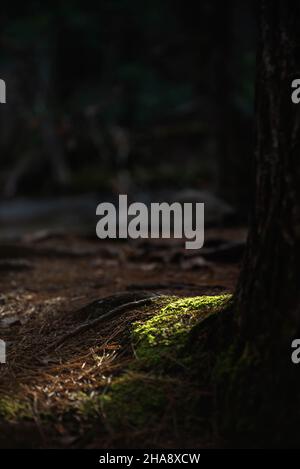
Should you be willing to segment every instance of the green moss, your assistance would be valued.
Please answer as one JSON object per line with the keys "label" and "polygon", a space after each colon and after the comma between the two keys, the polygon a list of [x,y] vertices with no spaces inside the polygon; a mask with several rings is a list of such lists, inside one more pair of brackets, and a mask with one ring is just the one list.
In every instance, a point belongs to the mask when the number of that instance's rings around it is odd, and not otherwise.
{"label": "green moss", "polygon": [[[208,396],[204,394],[197,384],[165,375],[158,375],[147,373],[138,373],[129,372],[116,379],[104,394],[88,395],[81,393],[77,397],[77,410],[81,418],[91,421],[101,419],[110,431],[143,431],[147,428],[147,433],[155,432],[163,420],[164,428],[168,428],[169,436],[173,432],[178,433],[178,426],[181,432],[191,432],[194,427],[197,432],[203,423],[203,417],[208,411],[209,407]],[[203,432],[210,429],[203,427]]]}
{"label": "green moss", "polygon": [[182,342],[192,327],[201,319],[206,317],[221,307],[223,307],[225,303],[231,295],[222,295],[218,296],[203,296],[179,299],[172,302],[163,307],[157,315],[145,322],[138,322],[134,324],[133,333],[134,338],[139,341],[143,341],[147,342],[149,346],[164,345],[174,345],[178,340]]}
{"label": "green moss", "polygon": [[94,395],[88,395],[81,393],[77,393],[75,406],[80,414],[86,418],[98,418],[101,414],[109,424],[113,426],[126,425],[124,426],[133,425],[137,427],[141,427],[147,423],[147,426],[153,419],[157,419],[158,415],[164,409],[165,401],[164,387],[168,385],[168,381],[160,380],[144,374],[136,374],[128,372],[121,377],[115,379],[110,387],[105,393]]}
{"label": "green moss", "polygon": [[[132,335],[137,357],[145,365],[153,367],[165,365],[166,361],[170,363],[174,361],[186,343],[189,334],[192,328],[200,321],[217,312],[226,305],[232,295],[220,295],[218,296],[207,296],[191,297],[174,300],[160,309],[160,312],[146,322],[136,322],[133,326],[133,330]],[[184,357],[187,362],[189,357]]]}
{"label": "green moss", "polygon": [[112,424],[119,424],[134,425],[141,428],[145,424],[149,425],[153,420],[157,420],[163,411],[166,401],[164,390],[166,383],[162,380],[154,379],[146,375],[138,375],[128,373],[117,380],[112,386],[109,392],[102,399],[102,404],[104,412]]}
{"label": "green moss", "polygon": [[9,422],[23,419],[32,417],[32,412],[28,403],[24,403],[9,396],[0,397],[0,417],[6,421],[10,421]]}
{"label": "green moss", "polygon": [[[187,356],[182,352],[190,332],[194,325],[223,308],[231,295],[222,295],[218,296],[205,296],[182,298],[169,298],[157,303],[158,311],[154,316],[147,320],[134,323],[132,329],[132,339],[134,344],[136,358],[122,376],[114,379],[105,393],[88,395],[81,393],[77,394],[75,401],[75,406],[80,414],[86,418],[98,418],[100,414],[105,418],[107,423],[113,427],[142,427],[147,423],[147,427],[157,424],[162,416],[166,418],[165,410],[171,406],[173,414],[182,425],[187,424],[195,417],[191,416],[191,406],[202,407],[207,407],[202,394],[198,395],[199,391],[198,385],[194,386],[193,381],[189,381],[189,370],[194,364],[194,357]],[[174,402],[181,402],[180,406],[174,406]],[[188,408],[184,407],[184,402],[188,402]]]}
{"label": "green moss", "polygon": [[[219,296],[203,296],[188,298],[163,297],[154,302],[149,313],[153,316],[132,324],[131,337],[135,352],[130,364],[119,376],[113,376],[110,384],[105,390],[99,389],[91,393],[75,392],[66,403],[59,418],[74,418],[88,422],[101,420],[108,429],[117,432],[122,429],[126,432],[135,429],[150,432],[154,435],[161,426],[171,435],[172,431],[177,439],[178,427],[181,433],[195,434],[200,431],[210,436],[212,430],[208,422],[212,413],[213,398],[209,388],[209,382],[204,380],[203,367],[211,373],[210,355],[206,357],[201,350],[201,373],[197,364],[199,347],[194,350],[186,347],[192,329],[207,318],[222,310],[232,295],[221,295]],[[32,417],[31,407],[11,398],[0,398],[0,416],[8,420],[18,420]],[[221,381],[228,370],[220,370],[218,376]],[[51,419],[43,413],[40,417],[44,419]],[[202,381],[198,380],[198,374]]]}

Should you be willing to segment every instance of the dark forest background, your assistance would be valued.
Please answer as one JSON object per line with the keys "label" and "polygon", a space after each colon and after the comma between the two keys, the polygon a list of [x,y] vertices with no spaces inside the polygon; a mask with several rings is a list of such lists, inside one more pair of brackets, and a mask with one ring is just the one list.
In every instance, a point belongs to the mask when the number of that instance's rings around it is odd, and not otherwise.
{"label": "dark forest background", "polygon": [[253,109],[256,24],[253,5],[250,1],[241,3],[233,0],[225,3],[206,1],[187,3],[181,0],[141,2],[136,0],[104,0],[95,5],[80,1],[68,1],[61,3],[29,1],[25,5],[5,2],[0,23],[1,54],[0,59],[1,78],[7,83],[7,104],[0,107],[0,178],[1,198],[28,196],[47,196],[89,193],[135,193],[189,188],[213,192],[232,205],[240,216],[246,219],[249,197],[253,128]]}

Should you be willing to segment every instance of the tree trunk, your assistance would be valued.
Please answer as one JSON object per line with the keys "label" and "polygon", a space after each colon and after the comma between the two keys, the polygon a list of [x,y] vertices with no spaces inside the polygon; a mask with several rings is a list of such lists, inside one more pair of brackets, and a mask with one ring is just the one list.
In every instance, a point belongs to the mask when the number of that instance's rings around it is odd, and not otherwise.
{"label": "tree trunk", "polygon": [[252,339],[260,334],[271,335],[287,332],[287,339],[293,339],[289,335],[290,331],[298,332],[300,323],[300,290],[298,282],[300,278],[300,196],[300,184],[299,161],[300,138],[299,117],[300,107],[291,102],[291,82],[298,71],[300,76],[299,48],[300,42],[300,8],[297,2],[282,0],[262,0],[260,11],[260,42],[258,48],[256,99],[256,194],[246,254],[236,295],[236,303],[237,319],[244,337]]}
{"label": "tree trunk", "polygon": [[299,446],[298,433],[300,418],[300,370],[291,360],[292,349],[291,344],[295,338],[300,338],[300,196],[299,152],[300,148],[300,105],[293,104],[291,98],[291,84],[296,75],[300,76],[300,4],[289,0],[261,0],[260,5],[260,38],[258,47],[256,97],[256,192],[245,258],[233,303],[235,329],[230,327],[214,372],[216,389],[217,417],[221,433],[233,437],[235,444],[239,441],[244,445],[271,447]]}

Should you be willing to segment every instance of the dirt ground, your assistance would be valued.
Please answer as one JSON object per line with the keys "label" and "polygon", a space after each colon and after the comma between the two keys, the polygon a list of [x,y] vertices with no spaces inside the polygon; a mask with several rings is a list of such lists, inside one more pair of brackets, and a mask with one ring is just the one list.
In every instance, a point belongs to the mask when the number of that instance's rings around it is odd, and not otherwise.
{"label": "dirt ground", "polygon": [[[0,249],[0,338],[7,342],[7,363],[0,365],[0,416],[1,412],[1,398],[5,403],[11,396],[19,402],[11,407],[9,420],[0,418],[0,446],[51,447],[109,447],[134,444],[105,426],[105,418],[101,420],[101,426],[90,425],[87,418],[79,415],[69,419],[66,411],[74,401],[74,393],[80,391],[92,393],[107,386],[114,375],[121,372],[133,353],[130,345],[126,339],[131,322],[153,314],[151,308],[134,306],[130,309],[68,339],[68,333],[97,316],[94,301],[109,297],[113,308],[148,294],[184,296],[211,295],[234,291],[242,255],[241,248],[246,236],[245,228],[207,229],[206,244],[202,251],[185,251],[182,243],[176,241],[108,242],[70,235],[55,235],[47,233],[35,233],[18,243],[2,245]],[[146,435],[137,435],[145,445],[170,447],[181,443],[158,433],[155,441]],[[202,444],[201,439],[188,440],[187,444]],[[24,416],[21,423],[16,415],[23,412]],[[48,415],[46,426],[40,415]],[[30,408],[30,419],[26,413],[27,403]]]}

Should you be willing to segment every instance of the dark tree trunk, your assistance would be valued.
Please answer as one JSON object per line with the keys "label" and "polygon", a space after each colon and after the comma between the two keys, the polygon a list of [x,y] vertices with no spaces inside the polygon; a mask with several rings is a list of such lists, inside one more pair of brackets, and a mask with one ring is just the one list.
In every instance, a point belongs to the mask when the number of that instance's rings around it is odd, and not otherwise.
{"label": "dark tree trunk", "polygon": [[[300,6],[298,2],[282,0],[262,0],[260,7],[260,42],[258,48],[256,96],[256,194],[246,254],[236,295],[236,305],[237,317],[243,336],[251,340],[262,334],[266,336],[280,334],[282,340],[292,340],[290,334],[299,331],[300,321],[300,290],[299,286],[300,272],[300,193],[299,153],[300,147],[300,105],[293,104],[291,100],[291,82],[296,75],[300,76],[299,48],[300,44]],[[286,337],[281,336],[286,333]]]}
{"label": "dark tree trunk", "polygon": [[293,104],[291,98],[291,84],[296,75],[300,76],[300,4],[290,0],[261,0],[260,5],[260,38],[258,49],[256,95],[256,188],[246,254],[233,304],[235,328],[231,327],[231,314],[222,316],[229,319],[229,330],[224,327],[219,328],[225,338],[214,372],[216,388],[217,417],[221,431],[243,445],[270,447],[299,446],[298,433],[300,418],[300,371],[291,359],[293,339],[300,338],[300,189],[299,159],[300,153],[300,105]]}

